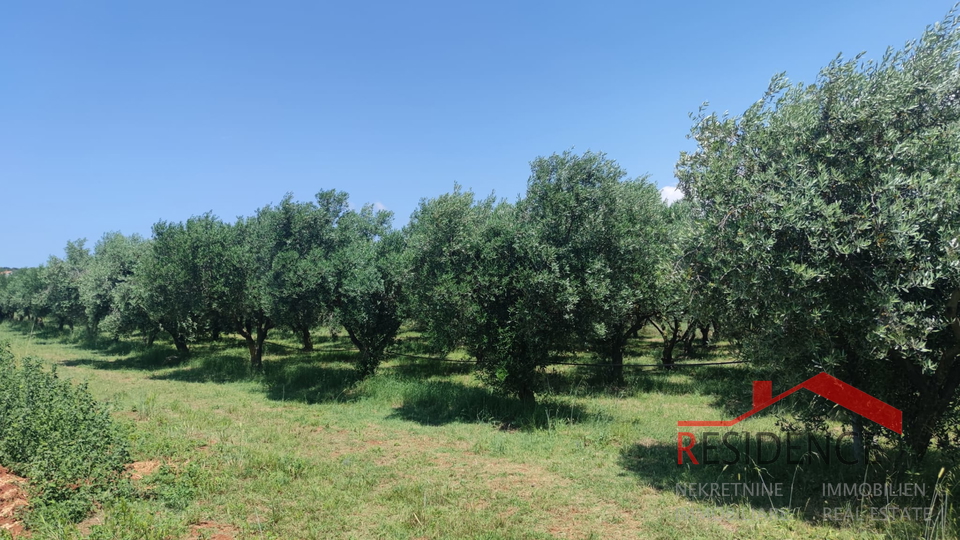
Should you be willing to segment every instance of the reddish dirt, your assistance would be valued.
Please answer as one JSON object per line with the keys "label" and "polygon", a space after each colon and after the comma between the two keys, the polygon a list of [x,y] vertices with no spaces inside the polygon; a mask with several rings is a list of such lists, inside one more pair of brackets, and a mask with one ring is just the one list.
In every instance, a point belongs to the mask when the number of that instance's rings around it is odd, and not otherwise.
{"label": "reddish dirt", "polygon": [[22,488],[26,483],[26,479],[13,475],[5,468],[0,465],[0,529],[9,530],[14,537],[26,535],[22,523],[14,517],[17,511],[28,504]]}
{"label": "reddish dirt", "polygon": [[191,526],[191,535],[187,538],[190,540],[198,540],[205,538],[212,540],[233,540],[240,533],[240,529],[234,526],[227,524],[223,524],[211,521],[203,521]]}
{"label": "reddish dirt", "polygon": [[135,462],[127,466],[127,470],[130,474],[130,478],[133,480],[140,480],[156,471],[161,464],[159,461],[151,460],[147,461],[141,461]]}

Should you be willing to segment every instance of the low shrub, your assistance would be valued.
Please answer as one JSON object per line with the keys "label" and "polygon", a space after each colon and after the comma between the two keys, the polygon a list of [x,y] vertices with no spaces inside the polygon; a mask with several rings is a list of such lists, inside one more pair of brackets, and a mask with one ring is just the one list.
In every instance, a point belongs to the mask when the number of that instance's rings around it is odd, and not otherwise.
{"label": "low shrub", "polygon": [[31,482],[30,503],[32,513],[39,512],[58,519],[78,520],[87,514],[95,502],[106,500],[125,484],[122,474],[129,459],[126,433],[112,419],[106,406],[94,400],[85,384],[76,385],[59,377],[55,369],[45,370],[38,359],[15,359],[6,343],[0,343],[0,463],[19,475],[27,477]]}

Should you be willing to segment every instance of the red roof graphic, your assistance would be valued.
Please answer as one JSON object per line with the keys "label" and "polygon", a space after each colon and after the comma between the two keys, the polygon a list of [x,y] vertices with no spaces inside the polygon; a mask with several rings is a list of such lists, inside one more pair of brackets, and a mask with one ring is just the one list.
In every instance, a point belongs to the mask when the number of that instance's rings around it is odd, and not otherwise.
{"label": "red roof graphic", "polygon": [[826,373],[822,372],[776,397],[772,397],[772,381],[754,381],[753,394],[753,408],[735,419],[726,421],[678,421],[679,427],[730,427],[801,389],[806,389],[834,402],[843,407],[897,433],[902,435],[902,412],[882,401]]}

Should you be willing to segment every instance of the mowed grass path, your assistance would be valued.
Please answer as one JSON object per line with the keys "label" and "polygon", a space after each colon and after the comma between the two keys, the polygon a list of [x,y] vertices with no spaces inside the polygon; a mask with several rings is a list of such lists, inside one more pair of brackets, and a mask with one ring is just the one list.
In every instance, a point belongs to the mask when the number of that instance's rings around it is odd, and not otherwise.
{"label": "mowed grass path", "polygon": [[[83,528],[55,524],[37,531],[33,537],[158,538],[518,538],[871,538],[880,536],[854,527],[837,528],[798,518],[779,520],[716,514],[715,504],[684,499],[673,493],[673,481],[694,481],[676,463],[676,419],[723,418],[750,399],[751,373],[743,366],[728,366],[723,377],[744,387],[735,395],[691,381],[692,373],[637,373],[619,393],[592,388],[577,370],[549,377],[556,390],[541,397],[536,411],[483,389],[466,366],[408,359],[389,361],[373,379],[355,382],[349,352],[323,351],[321,347],[343,348],[342,344],[321,343],[318,353],[301,354],[292,341],[270,340],[264,374],[248,374],[243,344],[231,338],[215,344],[197,344],[189,360],[178,364],[173,348],[160,345],[146,351],[130,342],[96,349],[37,334],[30,335],[5,323],[0,326],[0,339],[9,340],[16,355],[44,358],[64,376],[86,383],[97,398],[111,403],[117,419],[130,426],[134,459],[143,463],[146,476],[137,482],[142,498],[108,504]],[[751,420],[750,431],[773,428],[772,417]],[[704,517],[677,516],[677,509],[703,511]]]}

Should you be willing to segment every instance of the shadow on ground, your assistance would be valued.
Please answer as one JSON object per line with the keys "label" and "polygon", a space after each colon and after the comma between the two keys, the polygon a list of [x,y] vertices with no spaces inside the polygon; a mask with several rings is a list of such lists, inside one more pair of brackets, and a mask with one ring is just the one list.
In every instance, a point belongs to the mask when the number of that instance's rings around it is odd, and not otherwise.
{"label": "shadow on ground", "polygon": [[383,372],[405,378],[414,379],[425,379],[468,374],[473,372],[477,365],[473,362],[446,362],[434,359],[402,357],[395,357],[394,361],[382,366]]}
{"label": "shadow on ground", "polygon": [[[736,417],[752,409],[753,380],[771,380],[771,376],[765,368],[747,364],[734,365],[703,366],[695,367],[679,367],[673,370],[662,370],[646,372],[631,380],[631,389],[635,394],[656,393],[681,396],[686,395],[712,396],[713,406],[723,411],[727,419]],[[774,395],[786,390],[791,387],[774,380]],[[775,414],[774,409],[770,408],[759,412],[756,416],[760,417]]]}
{"label": "shadow on ground", "polygon": [[[175,351],[167,348],[153,347],[125,357],[112,359],[106,358],[87,358],[64,361],[63,366],[83,366],[106,370],[130,370],[157,371],[171,368],[184,361],[181,355],[177,355]],[[102,353],[106,355],[110,353]]]}
{"label": "shadow on ground", "polygon": [[295,401],[309,404],[340,401],[352,401],[359,397],[354,390],[359,379],[356,371],[351,365],[344,365],[344,360],[352,360],[354,353],[323,353],[324,362],[317,362],[316,359],[297,357],[265,365],[263,376],[266,396],[270,399],[281,401]]}
{"label": "shadow on ground", "polygon": [[470,423],[490,423],[499,425],[503,429],[543,429],[559,423],[578,423],[590,416],[584,408],[546,398],[535,404],[524,403],[515,398],[497,394],[487,388],[440,380],[415,381],[403,390],[402,403],[389,417],[412,421],[423,425],[436,426],[457,422]]}

